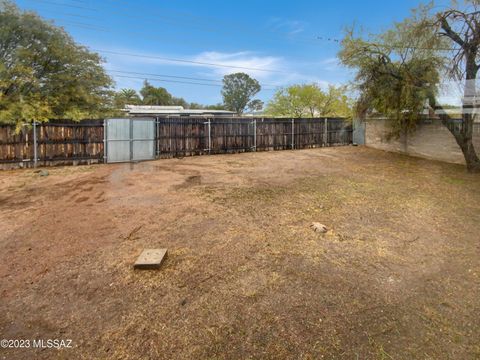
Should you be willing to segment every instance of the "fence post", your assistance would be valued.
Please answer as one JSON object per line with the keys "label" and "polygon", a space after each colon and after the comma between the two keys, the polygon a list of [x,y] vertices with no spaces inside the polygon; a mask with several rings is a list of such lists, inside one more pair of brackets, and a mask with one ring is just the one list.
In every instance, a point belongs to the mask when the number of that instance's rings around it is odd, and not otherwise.
{"label": "fence post", "polygon": [[257,127],[256,124],[256,120],[255,118],[253,122],[254,128],[254,150],[256,153],[257,145],[257,138],[256,131]]}
{"label": "fence post", "polygon": [[36,125],[36,121],[33,121],[33,132],[34,150],[34,166],[36,169],[38,160],[37,148],[38,144],[37,143],[37,134]]}
{"label": "fence post", "polygon": [[324,146],[327,146],[328,144],[328,120],[326,117],[324,120],[324,135],[323,133]]}
{"label": "fence post", "polygon": [[107,150],[107,121],[109,120],[105,119],[104,118],[103,127],[104,134],[103,141],[104,146],[103,149],[103,162],[106,163],[107,163],[107,155],[108,157]]}
{"label": "fence post", "polygon": [[211,154],[211,119],[208,119],[208,153]]}
{"label": "fence post", "polygon": [[292,126],[292,144],[291,142],[292,150],[293,150],[295,145],[294,142],[294,119],[291,120]]}
{"label": "fence post", "polygon": [[154,134],[154,153],[155,159],[157,159],[159,154],[158,137],[159,137],[158,133],[159,129],[159,118],[157,117],[155,117]]}

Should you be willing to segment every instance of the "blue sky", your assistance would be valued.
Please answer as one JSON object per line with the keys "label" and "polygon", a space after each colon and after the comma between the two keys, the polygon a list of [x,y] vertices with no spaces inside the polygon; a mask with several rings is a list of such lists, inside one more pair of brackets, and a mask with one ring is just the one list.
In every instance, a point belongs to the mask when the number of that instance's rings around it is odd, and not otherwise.
{"label": "blue sky", "polygon": [[[175,96],[184,98],[188,101],[209,104],[221,102],[221,80],[224,74],[240,71],[245,72],[256,78],[264,86],[258,97],[267,102],[277,87],[295,83],[344,84],[350,80],[352,75],[337,63],[336,55],[340,47],[334,39],[341,39],[344,27],[354,24],[369,32],[376,32],[386,29],[394,21],[399,21],[408,16],[411,9],[419,5],[420,1],[409,0],[395,1],[352,0],[336,1],[255,1],[251,0],[217,1],[88,0],[20,0],[16,2],[20,8],[32,10],[62,26],[80,43],[99,52],[106,60],[105,66],[116,81],[116,87],[140,89],[144,78],[149,78],[154,86],[162,86]],[[169,59],[224,65],[220,66],[173,61]],[[178,82],[188,82],[197,84],[187,84]]]}

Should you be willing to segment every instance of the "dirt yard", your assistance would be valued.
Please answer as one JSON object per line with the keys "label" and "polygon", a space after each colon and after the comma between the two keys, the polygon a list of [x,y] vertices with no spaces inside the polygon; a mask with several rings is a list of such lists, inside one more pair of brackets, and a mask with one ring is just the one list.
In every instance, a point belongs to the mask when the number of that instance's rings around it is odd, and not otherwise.
{"label": "dirt yard", "polygon": [[[29,170],[0,172],[0,339],[72,339],[73,349],[0,349],[0,358],[9,359],[319,359],[480,359],[480,176],[467,174],[463,167],[355,147],[334,148],[195,157],[129,164],[50,168],[48,177]],[[134,271],[132,265],[143,248],[168,247],[169,257],[159,271]],[[332,229],[327,235],[314,232],[309,226],[318,221]]]}

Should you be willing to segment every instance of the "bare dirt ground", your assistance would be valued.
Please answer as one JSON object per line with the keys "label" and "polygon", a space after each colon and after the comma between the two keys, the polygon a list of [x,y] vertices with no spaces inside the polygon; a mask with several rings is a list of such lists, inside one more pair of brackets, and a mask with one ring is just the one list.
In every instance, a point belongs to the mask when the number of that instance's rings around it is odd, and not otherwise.
{"label": "bare dirt ground", "polygon": [[[73,339],[73,349],[0,349],[0,359],[249,359],[480,359],[480,176],[467,174],[463,167],[360,148],[343,147],[306,150],[195,157],[128,164],[49,168],[50,175],[43,177],[31,170],[0,172],[0,339]],[[170,255],[160,271],[133,271],[132,264],[143,248],[167,247]],[[308,226],[316,220],[334,229],[324,236]]]}

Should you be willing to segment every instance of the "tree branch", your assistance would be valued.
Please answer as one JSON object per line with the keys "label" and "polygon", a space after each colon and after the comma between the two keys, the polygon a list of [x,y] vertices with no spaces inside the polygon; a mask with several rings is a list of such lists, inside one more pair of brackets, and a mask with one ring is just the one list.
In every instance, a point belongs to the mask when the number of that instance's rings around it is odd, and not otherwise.
{"label": "tree branch", "polygon": [[448,37],[453,41],[455,42],[463,48],[465,45],[465,43],[458,34],[454,31],[453,30],[447,20],[448,15],[442,15],[444,16],[439,15],[439,19],[441,27],[444,31],[445,33],[444,35]]}

